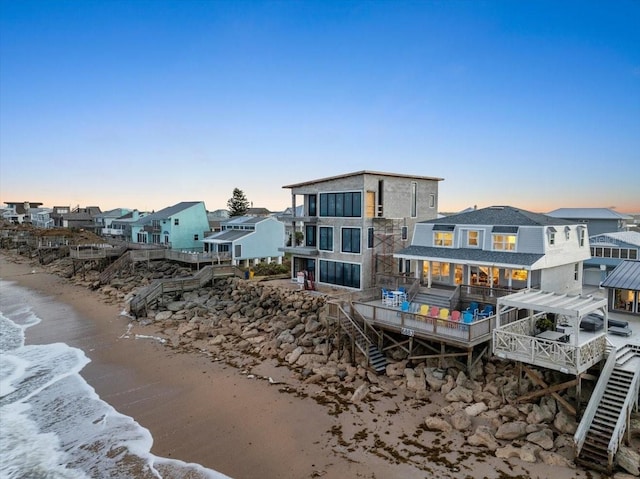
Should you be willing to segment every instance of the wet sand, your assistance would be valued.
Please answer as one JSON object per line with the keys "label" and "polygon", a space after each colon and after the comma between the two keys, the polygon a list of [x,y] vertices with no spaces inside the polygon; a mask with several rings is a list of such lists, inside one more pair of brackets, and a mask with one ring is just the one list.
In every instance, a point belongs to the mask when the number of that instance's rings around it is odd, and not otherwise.
{"label": "wet sand", "polygon": [[425,431],[422,425],[426,416],[447,404],[437,393],[426,404],[398,395],[384,396],[381,400],[352,405],[328,401],[331,396],[322,385],[301,384],[287,368],[268,361],[246,368],[233,366],[224,360],[199,352],[187,352],[165,345],[153,338],[158,334],[153,325],[143,326],[121,314],[122,306],[103,303],[100,295],[45,271],[41,266],[28,263],[24,259],[2,254],[0,258],[0,277],[51,297],[47,307],[67,308],[77,313],[77,317],[61,315],[55,323],[44,322],[28,330],[26,341],[32,344],[63,342],[83,350],[91,360],[81,373],[101,398],[151,431],[154,441],[152,452],[157,455],[197,463],[236,478],[423,478],[427,477],[458,478],[553,477],[559,479],[599,477],[579,470],[495,458],[492,453],[464,446],[462,433],[442,434]]}

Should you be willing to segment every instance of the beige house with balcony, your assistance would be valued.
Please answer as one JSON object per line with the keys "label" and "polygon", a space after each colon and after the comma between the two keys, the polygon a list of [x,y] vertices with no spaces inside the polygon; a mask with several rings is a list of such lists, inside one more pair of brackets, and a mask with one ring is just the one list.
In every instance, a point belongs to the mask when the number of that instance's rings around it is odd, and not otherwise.
{"label": "beige house with balcony", "polygon": [[[377,283],[376,274],[410,273],[410,262],[399,262],[393,258],[394,253],[409,245],[414,227],[418,222],[436,218],[438,206],[438,184],[441,178],[369,171],[359,171],[283,186],[291,190],[292,202],[291,209],[292,215],[286,219],[293,224],[302,223],[304,238],[302,245],[283,246],[283,251],[292,255],[292,280],[299,273],[304,272],[319,284],[354,290],[361,290],[373,287]],[[297,207],[298,203],[303,205],[302,217]]]}

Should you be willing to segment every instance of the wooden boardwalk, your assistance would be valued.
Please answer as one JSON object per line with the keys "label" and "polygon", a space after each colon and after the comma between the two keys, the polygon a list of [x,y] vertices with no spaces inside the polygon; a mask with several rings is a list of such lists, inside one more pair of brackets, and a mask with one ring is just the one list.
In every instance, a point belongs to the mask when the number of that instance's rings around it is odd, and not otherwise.
{"label": "wooden boardwalk", "polygon": [[228,265],[214,266],[208,265],[200,270],[192,276],[184,278],[159,279],[154,281],[148,286],[139,291],[131,300],[129,304],[129,309],[130,313],[137,317],[141,315],[147,311],[149,307],[157,303],[165,293],[190,291],[202,288],[215,279],[224,277],[235,276],[241,276],[241,272],[237,267]]}

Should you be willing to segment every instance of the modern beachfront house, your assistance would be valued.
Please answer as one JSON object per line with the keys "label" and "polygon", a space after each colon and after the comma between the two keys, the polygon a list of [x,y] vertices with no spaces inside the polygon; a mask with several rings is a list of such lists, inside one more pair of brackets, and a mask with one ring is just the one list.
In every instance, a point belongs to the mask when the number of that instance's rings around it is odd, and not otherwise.
{"label": "modern beachfront house", "polygon": [[240,216],[222,220],[220,224],[221,230],[203,239],[204,250],[220,260],[230,260],[233,265],[243,264],[247,267],[262,262],[270,263],[274,261],[281,265],[283,256],[282,248],[284,235],[284,224],[271,216]]}
{"label": "modern beachfront house", "polygon": [[[412,231],[417,222],[436,218],[438,205],[438,184],[441,178],[369,171],[360,171],[287,185],[283,187],[291,190],[292,201],[290,221],[294,224],[302,222],[303,226],[304,240],[302,245],[293,244],[283,247],[283,251],[292,255],[292,278],[303,272],[315,277],[316,283],[354,290],[361,290],[375,286],[378,274],[409,273],[408,263],[399,264],[393,257],[394,253],[410,244]],[[303,216],[298,217],[297,203],[304,204]]]}
{"label": "modern beachfront house", "polygon": [[202,241],[209,228],[204,201],[192,201],[190,202],[182,202],[145,216],[130,224],[131,230],[130,242],[135,243],[156,245],[180,251],[202,252],[203,248]]}

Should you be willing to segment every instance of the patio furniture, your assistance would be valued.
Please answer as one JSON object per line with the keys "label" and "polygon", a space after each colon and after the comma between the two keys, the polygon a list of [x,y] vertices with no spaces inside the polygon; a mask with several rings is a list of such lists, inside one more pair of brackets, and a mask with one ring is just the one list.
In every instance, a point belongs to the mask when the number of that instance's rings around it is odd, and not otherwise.
{"label": "patio furniture", "polygon": [[441,319],[449,319],[449,309],[445,308],[441,308],[438,316]]}
{"label": "patio furniture", "polygon": [[608,322],[608,331],[610,334],[622,336],[629,336],[632,334],[632,330],[629,328],[629,324],[627,321],[623,321],[619,320],[609,319]]}
{"label": "patio furniture", "polygon": [[494,309],[493,305],[489,304],[486,304],[488,305],[485,305],[482,311],[478,313],[479,316],[485,318],[493,315],[494,313]]}
{"label": "patio furniture", "polygon": [[591,313],[581,319],[580,324],[580,329],[591,332],[599,331],[599,330],[603,329],[604,325],[604,318],[600,315]]}
{"label": "patio furniture", "polygon": [[410,310],[410,306],[411,306],[410,302],[406,301],[403,301],[401,305],[401,308],[402,312],[409,312]]}
{"label": "patio furniture", "polygon": [[430,309],[430,316],[436,318],[439,316],[439,307],[435,306],[431,306]]}
{"label": "patio furniture", "polygon": [[394,297],[391,291],[388,290],[384,288],[382,288],[382,303],[387,306],[393,306],[394,304]]}
{"label": "patio furniture", "polygon": [[455,310],[451,312],[451,320],[454,321],[459,322],[461,319],[461,312],[457,310]]}

